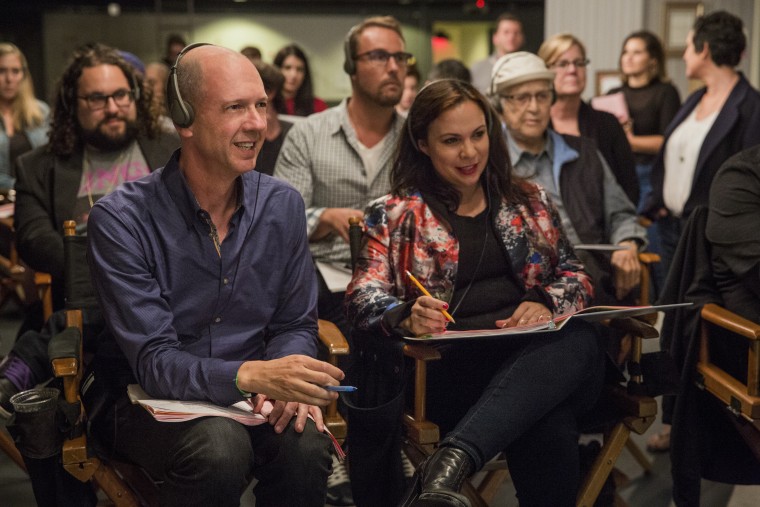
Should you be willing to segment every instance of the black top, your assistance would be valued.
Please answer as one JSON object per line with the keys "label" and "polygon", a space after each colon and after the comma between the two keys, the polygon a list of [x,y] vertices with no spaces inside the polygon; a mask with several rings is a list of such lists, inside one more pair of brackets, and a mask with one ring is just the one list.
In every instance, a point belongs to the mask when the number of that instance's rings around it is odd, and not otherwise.
{"label": "black top", "polygon": [[[664,135],[665,130],[676,114],[681,104],[679,92],[671,83],[665,83],[656,78],[643,87],[633,88],[627,85],[613,89],[609,93],[623,92],[633,124],[633,133],[638,136],[655,135]],[[657,154],[634,153],[637,164],[653,164]]]}
{"label": "black top", "polygon": [[616,179],[633,204],[638,203],[639,197],[638,179],[635,168],[635,163],[629,142],[621,125],[615,116],[607,112],[595,110],[585,102],[581,102],[578,119],[579,129],[582,136],[589,137],[595,140],[600,151]]}
{"label": "black top", "polygon": [[284,121],[280,121],[281,131],[278,137],[271,141],[265,141],[259,154],[258,155],[255,169],[258,171],[271,176],[273,174],[276,162],[286,136],[293,124],[290,122]]}
{"label": "black top", "polygon": [[487,329],[495,327],[494,321],[509,317],[522,301],[524,290],[516,282],[504,250],[498,243],[487,210],[474,217],[468,217],[449,213],[448,217],[459,244],[459,259],[454,291],[449,311],[457,322],[449,325],[447,329]]}

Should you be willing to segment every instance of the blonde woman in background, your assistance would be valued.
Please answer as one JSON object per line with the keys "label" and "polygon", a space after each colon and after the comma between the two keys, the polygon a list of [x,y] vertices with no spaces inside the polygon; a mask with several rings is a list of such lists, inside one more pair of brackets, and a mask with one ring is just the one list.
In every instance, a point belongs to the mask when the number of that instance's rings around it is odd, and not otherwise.
{"label": "blonde woman in background", "polygon": [[615,116],[609,113],[596,110],[582,100],[581,96],[585,90],[587,79],[587,66],[590,62],[587,56],[585,47],[579,39],[568,33],[561,33],[546,39],[539,48],[538,55],[555,74],[554,87],[556,94],[556,100],[551,108],[551,127],[558,133],[591,138],[596,141],[599,150],[631,202],[635,205],[639,199],[639,190],[632,151],[622,127]]}
{"label": "blonde woman in background", "polygon": [[0,190],[13,188],[14,180],[12,168],[13,162],[17,156],[48,142],[47,133],[49,122],[49,107],[43,102],[36,99],[25,56],[17,46],[4,41],[0,45],[0,123]]}

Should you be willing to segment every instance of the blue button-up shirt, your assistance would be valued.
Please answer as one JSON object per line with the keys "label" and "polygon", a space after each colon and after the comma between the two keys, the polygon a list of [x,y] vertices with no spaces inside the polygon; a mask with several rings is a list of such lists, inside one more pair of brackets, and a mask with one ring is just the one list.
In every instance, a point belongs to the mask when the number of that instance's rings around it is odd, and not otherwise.
{"label": "blue button-up shirt", "polygon": [[88,221],[89,261],[98,298],[108,325],[141,386],[154,397],[188,400],[208,400],[224,406],[241,399],[234,381],[238,369],[245,360],[268,360],[294,354],[316,355],[317,314],[315,273],[308,248],[303,201],[299,193],[286,183],[253,171],[241,175],[238,182],[240,207],[233,216],[218,254],[209,225],[178,167],[179,149],[163,169],[124,185],[95,204]]}

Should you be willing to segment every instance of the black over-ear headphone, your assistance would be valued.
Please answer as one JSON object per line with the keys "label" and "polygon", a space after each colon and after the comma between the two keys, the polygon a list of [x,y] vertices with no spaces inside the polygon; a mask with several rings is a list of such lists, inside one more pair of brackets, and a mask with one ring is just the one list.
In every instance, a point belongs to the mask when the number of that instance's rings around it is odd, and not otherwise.
{"label": "black over-ear headphone", "polygon": [[343,68],[345,72],[349,75],[354,75],[356,72],[356,65],[353,54],[352,54],[350,41],[354,35],[358,30],[361,24],[357,24],[352,27],[349,31],[344,40],[344,63]]}
{"label": "black over-ear headphone", "polygon": [[191,104],[183,100],[179,88],[177,74],[177,68],[182,57],[191,50],[200,46],[211,45],[208,43],[194,43],[185,47],[178,55],[174,64],[171,68],[169,77],[167,81],[167,99],[170,115],[174,123],[181,128],[186,128],[192,125],[194,118],[194,112]]}

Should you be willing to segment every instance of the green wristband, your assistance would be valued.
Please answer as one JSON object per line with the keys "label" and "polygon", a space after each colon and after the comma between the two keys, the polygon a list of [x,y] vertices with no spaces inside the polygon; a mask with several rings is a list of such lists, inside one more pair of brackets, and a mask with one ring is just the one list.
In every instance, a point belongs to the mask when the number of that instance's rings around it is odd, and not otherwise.
{"label": "green wristband", "polygon": [[253,393],[245,391],[240,388],[238,384],[238,375],[236,372],[236,376],[234,380],[236,388],[244,398],[251,398]]}

